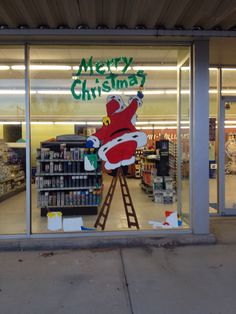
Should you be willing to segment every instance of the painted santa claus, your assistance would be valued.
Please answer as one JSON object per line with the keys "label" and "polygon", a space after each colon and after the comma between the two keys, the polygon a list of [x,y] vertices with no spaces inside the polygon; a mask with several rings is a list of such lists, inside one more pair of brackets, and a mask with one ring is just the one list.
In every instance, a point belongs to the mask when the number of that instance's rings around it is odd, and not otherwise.
{"label": "painted santa claus", "polygon": [[103,120],[103,126],[98,131],[88,138],[86,145],[86,147],[90,147],[99,148],[98,153],[99,157],[105,162],[105,168],[108,170],[116,169],[122,166],[127,166],[135,162],[135,153],[136,149],[145,145],[147,141],[146,134],[137,130],[135,127],[136,113],[137,109],[142,105],[143,94],[138,91],[138,95],[129,99],[127,107],[122,98],[118,95],[108,95],[106,106],[107,116]]}

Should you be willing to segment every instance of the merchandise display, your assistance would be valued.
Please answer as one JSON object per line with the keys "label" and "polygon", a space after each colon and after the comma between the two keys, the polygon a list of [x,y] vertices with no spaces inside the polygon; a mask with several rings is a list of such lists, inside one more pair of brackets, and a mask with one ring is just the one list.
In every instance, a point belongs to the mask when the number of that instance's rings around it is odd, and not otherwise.
{"label": "merchandise display", "polygon": [[41,148],[37,150],[37,155],[36,178],[35,182],[38,193],[37,205],[41,210],[41,215],[45,215],[49,210],[62,211],[63,215],[84,214],[97,214],[97,208],[101,202],[102,186],[102,180],[101,163],[99,159],[97,162],[97,169],[93,171],[87,171],[84,167],[84,160],[85,156],[94,153],[94,149],[85,149],[84,146],[85,142],[67,141],[69,142],[57,141],[52,142],[41,142]]}
{"label": "merchandise display", "polygon": [[141,181],[141,186],[143,190],[147,193],[152,196],[154,202],[164,204],[171,204],[176,201],[176,175],[177,171],[176,156],[176,144],[168,140],[161,140],[156,142],[156,151],[148,150],[143,152],[142,161],[141,174],[142,172]]}
{"label": "merchandise display", "polygon": [[0,142],[0,202],[24,190],[25,188],[25,171],[24,173],[22,162],[14,150],[9,147],[2,139]]}

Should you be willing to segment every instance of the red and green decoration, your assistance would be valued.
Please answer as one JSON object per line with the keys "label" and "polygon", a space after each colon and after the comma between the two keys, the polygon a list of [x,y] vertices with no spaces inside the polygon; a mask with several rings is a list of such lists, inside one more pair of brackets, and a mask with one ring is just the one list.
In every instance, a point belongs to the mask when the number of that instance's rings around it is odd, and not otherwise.
{"label": "red and green decoration", "polygon": [[135,128],[136,116],[136,111],[142,104],[143,95],[142,90],[139,90],[136,96],[130,98],[127,107],[120,95],[110,95],[107,97],[106,106],[107,116],[103,118],[103,126],[98,131],[88,138],[86,145],[87,148],[98,148],[98,155],[105,163],[105,168],[108,170],[113,170],[123,166],[127,166],[132,164],[136,161],[134,156],[136,149],[147,144],[147,137],[145,133],[139,131]]}
{"label": "red and green decoration", "polygon": [[[112,91],[124,90],[131,88],[137,88],[140,86],[144,86],[146,78],[146,74],[142,70],[138,70],[136,73],[126,74],[133,62],[133,57],[125,57],[111,58],[104,61],[94,61],[92,55],[87,61],[84,57],[81,61],[77,73],[75,74],[76,78],[73,82],[71,86],[71,91],[72,95],[75,100],[86,101],[94,100],[98,97],[101,97],[102,92],[108,93]],[[87,77],[88,77],[91,83],[91,78],[95,77],[92,87],[88,86]],[[113,73],[114,68],[116,73],[119,68],[119,74]],[[82,77],[86,77],[84,80]]]}

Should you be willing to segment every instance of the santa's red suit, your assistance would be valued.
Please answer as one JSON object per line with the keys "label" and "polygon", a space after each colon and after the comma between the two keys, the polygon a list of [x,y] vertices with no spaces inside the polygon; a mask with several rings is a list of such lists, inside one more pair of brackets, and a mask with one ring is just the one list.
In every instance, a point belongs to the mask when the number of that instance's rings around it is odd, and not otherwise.
{"label": "santa's red suit", "polygon": [[108,170],[115,169],[121,166],[129,165],[135,162],[135,157],[134,157],[136,149],[145,145],[147,141],[147,138],[145,133],[137,131],[134,125],[135,112],[142,103],[141,99],[137,97],[130,98],[128,107],[126,107],[121,97],[114,95],[110,95],[107,99],[106,110],[107,108],[107,116],[104,121],[104,124],[98,131],[88,138],[88,142],[92,143],[92,147],[99,147],[101,142],[102,146],[98,149],[98,154],[101,159],[105,161],[105,168]]}

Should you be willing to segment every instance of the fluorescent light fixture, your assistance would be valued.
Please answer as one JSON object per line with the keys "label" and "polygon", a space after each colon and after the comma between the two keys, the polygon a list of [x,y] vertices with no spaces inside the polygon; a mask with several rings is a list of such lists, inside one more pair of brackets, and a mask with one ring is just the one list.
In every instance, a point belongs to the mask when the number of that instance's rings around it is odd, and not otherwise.
{"label": "fluorescent light fixture", "polygon": [[53,122],[57,125],[84,125],[87,123],[84,121],[73,121],[75,122],[69,121],[61,121],[59,122]]}
{"label": "fluorescent light fixture", "polygon": [[236,125],[227,125],[223,127],[227,129],[228,128],[236,128]]}
{"label": "fluorescent light fixture", "polygon": [[236,68],[223,68],[222,66],[222,71],[236,71]]}
{"label": "fluorescent light fixture", "polygon": [[210,89],[209,92],[209,94],[217,94],[217,89]]}
{"label": "fluorescent light fixture", "polygon": [[230,124],[235,123],[236,125],[236,120],[227,120],[226,119],[225,124]]}
{"label": "fluorescent light fixture", "polygon": [[[124,66],[120,66],[116,67],[112,66],[109,68],[113,71],[122,71],[124,68]],[[79,66],[73,66],[72,69],[77,71],[78,69],[79,71]],[[100,70],[106,70],[107,68],[107,67],[104,63],[104,67],[101,67]],[[126,71],[128,71],[132,70],[131,66],[130,68],[129,66]],[[93,71],[96,71],[96,67],[94,66],[92,67]],[[107,71],[106,73],[108,73]]]}
{"label": "fluorescent light fixture", "polygon": [[234,89],[229,89],[223,90],[222,88],[222,92],[221,90],[222,94],[235,94],[236,92],[236,90]]}
{"label": "fluorescent light fixture", "polygon": [[211,67],[213,68],[209,68],[209,71],[217,71],[218,69],[219,68],[215,68]]}
{"label": "fluorescent light fixture", "polygon": [[176,66],[133,66],[133,70],[138,70],[155,71],[175,71],[179,68]]}
{"label": "fluorescent light fixture", "polygon": [[175,126],[162,126],[156,127],[158,126],[153,127],[149,126],[145,127],[147,126],[142,126],[144,127],[140,127],[139,129],[144,130],[164,130],[168,129],[175,130],[178,128]]}
{"label": "fluorescent light fixture", "polygon": [[177,90],[173,90],[169,89],[170,90],[165,90],[165,94],[169,94],[167,95],[171,94],[169,95],[173,94],[177,94]]}
{"label": "fluorescent light fixture", "polygon": [[55,122],[41,121],[34,121],[30,123],[33,125],[53,125],[54,123]]}
{"label": "fluorescent light fixture", "polygon": [[[163,90],[145,90],[143,91],[144,95],[160,95],[165,94],[165,91]],[[137,94],[137,90],[133,91],[126,91],[125,90],[124,95],[135,95]]]}
{"label": "fluorescent light fixture", "polygon": [[6,125],[10,124],[8,125],[17,125],[21,124],[21,122],[13,121],[0,121],[0,124]]}
{"label": "fluorescent light fixture", "polygon": [[149,123],[151,124],[166,125],[171,124],[175,125],[178,123],[175,121],[154,121]]}
{"label": "fluorescent light fixture", "polygon": [[178,67],[182,70],[186,70],[184,71],[190,70],[190,67],[188,66],[187,66]]}
{"label": "fluorescent light fixture", "polygon": [[53,95],[70,95],[71,93],[71,91],[69,90],[39,90],[35,92],[38,94]]}
{"label": "fluorescent light fixture", "polygon": [[[113,67],[113,66],[109,68],[113,71],[122,71],[124,68],[124,66]],[[130,68],[129,66],[126,71],[126,72],[132,70],[131,66]]]}
{"label": "fluorescent light fixture", "polygon": [[[113,90],[115,91],[105,92],[101,92],[101,95],[111,95],[109,94],[120,95],[124,93],[121,91]],[[97,90],[96,93],[97,94],[98,94]]]}
{"label": "fluorescent light fixture", "polygon": [[9,70],[10,68],[10,66],[4,65],[0,65],[0,71]]}
{"label": "fluorescent light fixture", "polygon": [[90,125],[102,125],[103,123],[99,121],[92,121],[94,122],[90,121],[85,124]]}
{"label": "fluorescent light fixture", "polygon": [[25,94],[25,90],[21,90],[7,89],[2,89],[1,91],[0,89],[0,94],[3,95],[21,95]]}
{"label": "fluorescent light fixture", "polygon": [[150,124],[150,122],[148,121],[138,121],[134,124],[139,125],[143,125]]}
{"label": "fluorescent light fixture", "polygon": [[[31,65],[29,66],[30,70],[64,70],[71,70],[71,66],[65,65]],[[25,70],[25,65],[15,65],[11,66],[12,71],[13,70]]]}

